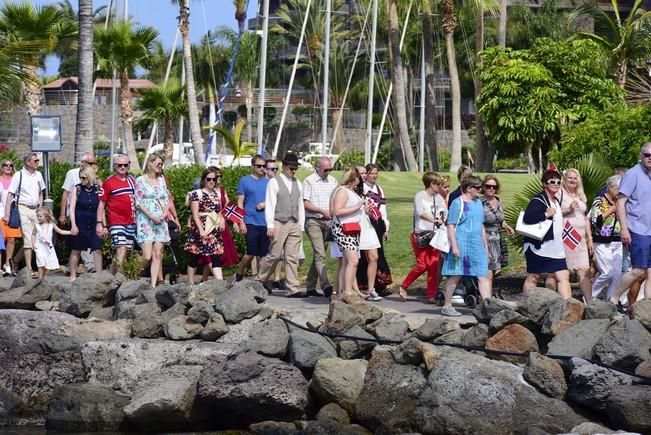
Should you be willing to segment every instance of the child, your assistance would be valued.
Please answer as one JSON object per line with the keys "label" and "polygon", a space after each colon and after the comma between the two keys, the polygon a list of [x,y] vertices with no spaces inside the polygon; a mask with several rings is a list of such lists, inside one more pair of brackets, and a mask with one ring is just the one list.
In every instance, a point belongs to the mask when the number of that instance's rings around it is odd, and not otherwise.
{"label": "child", "polygon": [[36,210],[37,220],[38,224],[34,227],[34,231],[32,235],[32,241],[36,255],[36,261],[38,269],[38,279],[44,279],[47,270],[56,270],[60,267],[53,243],[52,239],[54,230],[61,235],[72,235],[71,231],[59,229],[54,223],[53,215],[49,209],[41,206]]}

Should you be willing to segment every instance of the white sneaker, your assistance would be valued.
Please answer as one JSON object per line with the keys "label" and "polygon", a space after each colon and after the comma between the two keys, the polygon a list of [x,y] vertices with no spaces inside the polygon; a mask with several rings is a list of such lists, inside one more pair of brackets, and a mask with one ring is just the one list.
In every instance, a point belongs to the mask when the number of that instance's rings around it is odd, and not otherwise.
{"label": "white sneaker", "polygon": [[462,314],[458,312],[455,308],[451,306],[447,307],[444,306],[441,310],[441,314],[445,316],[456,317],[458,317],[462,315]]}
{"label": "white sneaker", "polygon": [[11,267],[7,262],[2,269],[2,274],[4,277],[12,275],[12,272]]}
{"label": "white sneaker", "polygon": [[371,290],[367,299],[367,300],[376,302],[377,301],[381,301],[383,298],[379,296],[375,290],[374,288],[373,290]]}

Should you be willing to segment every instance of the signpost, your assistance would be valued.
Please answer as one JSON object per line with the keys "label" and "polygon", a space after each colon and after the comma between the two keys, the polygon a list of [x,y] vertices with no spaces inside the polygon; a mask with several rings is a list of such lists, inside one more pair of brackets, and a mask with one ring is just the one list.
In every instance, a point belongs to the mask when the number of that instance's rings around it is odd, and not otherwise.
{"label": "signpost", "polygon": [[51,210],[53,209],[53,202],[50,198],[49,194],[50,178],[48,153],[53,152],[60,152],[62,147],[61,142],[61,120],[60,116],[31,116],[31,128],[32,152],[43,152],[43,157],[46,186],[46,198],[43,204]]}

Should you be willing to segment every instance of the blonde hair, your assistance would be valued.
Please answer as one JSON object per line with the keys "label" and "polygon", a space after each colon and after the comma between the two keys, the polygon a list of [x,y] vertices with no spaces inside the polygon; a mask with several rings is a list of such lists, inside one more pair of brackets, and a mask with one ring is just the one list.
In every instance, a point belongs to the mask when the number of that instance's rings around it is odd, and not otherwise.
{"label": "blonde hair", "polygon": [[91,185],[95,184],[97,177],[96,173],[92,168],[91,166],[86,166],[86,167],[80,170],[80,178],[82,175],[86,177],[90,185]]}
{"label": "blonde hair", "polygon": [[54,218],[52,212],[49,208],[43,206],[39,206],[36,211],[37,216],[40,213],[44,214],[48,223],[50,223],[54,222]]}
{"label": "blonde hair", "polygon": [[156,169],[151,167],[152,163],[157,160],[161,160],[163,163],[163,159],[157,154],[154,153],[149,155],[146,161],[146,162],[143,173],[146,175],[154,176],[156,175],[155,170]]}
{"label": "blonde hair", "polygon": [[361,181],[361,177],[358,169],[355,165],[346,170],[342,176],[340,184],[342,186],[348,186],[356,184],[356,179]]}
{"label": "blonde hair", "polygon": [[576,193],[579,198],[580,199],[585,202],[588,201],[584,191],[581,175],[577,169],[573,168],[569,168],[563,171],[561,183],[561,187],[565,190],[569,192],[567,188],[566,180],[566,176],[570,174],[570,173],[574,173],[577,177],[577,184]]}

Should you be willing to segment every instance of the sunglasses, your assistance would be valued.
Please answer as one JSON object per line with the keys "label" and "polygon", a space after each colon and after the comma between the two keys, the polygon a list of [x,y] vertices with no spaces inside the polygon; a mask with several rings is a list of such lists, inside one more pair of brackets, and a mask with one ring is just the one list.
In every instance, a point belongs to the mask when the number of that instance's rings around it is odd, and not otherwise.
{"label": "sunglasses", "polygon": [[80,180],[87,180],[87,177],[86,176],[82,176],[81,175]]}
{"label": "sunglasses", "polygon": [[206,177],[205,181],[206,180],[208,182],[215,182],[216,180],[221,178],[221,176],[216,176],[218,177]]}
{"label": "sunglasses", "polygon": [[277,167],[273,167],[271,168],[267,168],[267,170],[275,172],[277,172],[278,168]]}
{"label": "sunglasses", "polygon": [[644,157],[648,159],[649,158],[651,158],[651,153],[642,153]]}
{"label": "sunglasses", "polygon": [[264,168],[267,166],[264,164],[256,164],[255,167],[258,168]]}
{"label": "sunglasses", "polygon": [[485,184],[484,187],[486,189],[496,190],[497,189],[497,185],[491,184]]}
{"label": "sunglasses", "polygon": [[287,168],[291,171],[296,171],[297,169],[297,167],[289,167]]}
{"label": "sunglasses", "polygon": [[33,162],[36,163],[40,162],[40,160],[38,159],[34,159]]}
{"label": "sunglasses", "polygon": [[92,162],[86,161],[82,162],[85,163],[89,165],[97,166],[97,162],[93,161]]}
{"label": "sunglasses", "polygon": [[128,168],[130,165],[130,163],[123,163],[121,164],[116,164],[115,166],[119,168]]}
{"label": "sunglasses", "polygon": [[14,165],[9,163],[10,164],[6,163],[4,163],[3,162],[2,167],[14,167]]}
{"label": "sunglasses", "polygon": [[551,185],[559,185],[561,184],[561,180],[548,180],[546,183],[546,184]]}
{"label": "sunglasses", "polygon": [[481,189],[481,185],[473,185],[469,186],[469,187],[477,189]]}
{"label": "sunglasses", "polygon": [[328,173],[332,171],[333,169],[331,168],[327,168],[329,169],[323,169],[324,174],[325,173]]}

